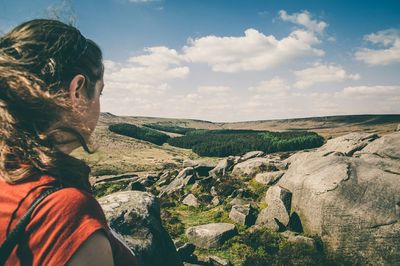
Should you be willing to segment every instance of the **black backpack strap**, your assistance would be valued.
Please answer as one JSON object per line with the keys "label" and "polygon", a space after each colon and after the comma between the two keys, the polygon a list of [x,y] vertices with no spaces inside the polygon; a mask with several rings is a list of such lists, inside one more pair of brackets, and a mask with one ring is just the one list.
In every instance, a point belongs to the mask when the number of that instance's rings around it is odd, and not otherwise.
{"label": "black backpack strap", "polygon": [[63,188],[62,184],[58,184],[57,186],[46,189],[32,202],[27,211],[17,224],[13,230],[8,234],[5,241],[1,244],[0,249],[0,265],[4,265],[17,243],[19,242],[23,235],[25,228],[31,219],[31,215],[37,205],[46,197],[52,193],[59,190]]}

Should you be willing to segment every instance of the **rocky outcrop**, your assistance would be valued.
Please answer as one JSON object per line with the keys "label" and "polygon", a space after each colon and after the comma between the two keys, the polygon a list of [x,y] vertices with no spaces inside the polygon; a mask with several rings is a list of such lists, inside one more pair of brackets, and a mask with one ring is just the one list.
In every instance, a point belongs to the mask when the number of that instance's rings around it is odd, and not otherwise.
{"label": "rocky outcrop", "polygon": [[262,151],[251,151],[249,152],[248,152],[241,156],[238,162],[246,161],[247,160],[252,158],[264,156],[262,155],[266,154]]}
{"label": "rocky outcrop", "polygon": [[223,159],[219,161],[217,165],[209,172],[210,175],[218,177],[227,175],[228,171],[230,171],[234,165],[239,159],[241,157],[235,156],[230,156],[228,157]]}
{"label": "rocky outcrop", "polygon": [[167,194],[169,194],[179,190],[185,187],[186,185],[193,184],[198,176],[193,167],[188,167],[183,169],[178,173],[178,174],[172,181],[172,182],[165,186],[161,188],[161,191],[160,196]]}
{"label": "rocky outcrop", "polygon": [[259,183],[266,185],[271,185],[278,181],[283,175],[284,173],[284,171],[277,171],[273,172],[267,172],[259,173],[256,175],[254,180]]}
{"label": "rocky outcrop", "polygon": [[339,255],[350,258],[355,257],[364,264],[383,265],[398,265],[400,256],[400,154],[400,131],[380,137],[375,134],[361,133],[353,133],[337,138],[329,140],[325,145],[313,151],[299,152],[293,155],[286,160],[291,165],[277,184],[292,193],[291,216],[297,216],[305,233],[312,235],[319,235],[328,248]]}
{"label": "rocky outcrop", "polygon": [[185,160],[183,163],[183,167],[193,167],[199,176],[207,176],[209,175],[209,171],[215,168],[217,164],[201,160],[196,161],[192,160]]}
{"label": "rocky outcrop", "polygon": [[254,224],[257,216],[256,210],[249,204],[245,204],[247,205],[233,205],[229,214],[229,218],[233,221],[239,224],[247,226],[250,226]]}
{"label": "rocky outcrop", "polygon": [[174,245],[170,237],[163,227],[161,222],[159,205],[154,196],[146,192],[134,191],[124,191],[111,194],[98,199],[104,211],[110,227],[120,234],[130,248],[134,251],[138,258],[141,265],[182,265],[177,253]]}
{"label": "rocky outcrop", "polygon": [[233,176],[240,177],[245,179],[249,179],[254,177],[257,173],[266,172],[272,172],[274,171],[285,170],[287,165],[279,161],[272,160],[268,158],[260,157],[255,157],[257,158],[252,158],[237,164],[233,167],[232,174]]}
{"label": "rocky outcrop", "polygon": [[286,189],[282,187],[278,186],[271,186],[267,191],[265,198],[265,202],[267,203],[267,207],[262,210],[257,218],[256,225],[262,225],[274,231],[280,231],[284,230],[289,223],[289,217],[291,206],[292,193]]}
{"label": "rocky outcrop", "polygon": [[186,232],[186,236],[191,243],[198,247],[203,248],[214,248],[219,247],[228,239],[232,237],[237,234],[237,229],[236,231],[235,225],[227,223],[212,223],[210,224],[201,225],[188,228]]}

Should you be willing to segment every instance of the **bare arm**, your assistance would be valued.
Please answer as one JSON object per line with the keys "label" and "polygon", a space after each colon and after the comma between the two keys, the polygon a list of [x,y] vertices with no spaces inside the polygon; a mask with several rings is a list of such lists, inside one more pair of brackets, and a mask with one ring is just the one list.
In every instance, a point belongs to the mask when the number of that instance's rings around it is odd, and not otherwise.
{"label": "bare arm", "polygon": [[92,234],[78,249],[72,256],[66,265],[71,266],[93,265],[100,266],[114,266],[112,251],[110,243],[108,239],[105,235],[103,231],[99,230]]}

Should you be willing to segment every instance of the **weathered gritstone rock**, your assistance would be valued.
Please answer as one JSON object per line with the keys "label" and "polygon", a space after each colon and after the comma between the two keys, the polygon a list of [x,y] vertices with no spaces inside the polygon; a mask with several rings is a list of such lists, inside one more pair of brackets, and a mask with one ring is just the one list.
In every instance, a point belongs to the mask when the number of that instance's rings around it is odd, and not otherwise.
{"label": "weathered gritstone rock", "polygon": [[271,185],[278,181],[283,175],[286,172],[284,171],[276,171],[274,172],[270,172],[258,173],[255,177],[255,181],[257,181],[259,183],[266,185]]}
{"label": "weathered gritstone rock", "polygon": [[160,175],[160,179],[157,182],[159,186],[164,186],[169,184],[175,176],[176,176],[180,173],[176,170],[172,170],[174,171],[167,171],[163,173]]}
{"label": "weathered gritstone rock", "polygon": [[355,153],[356,156],[362,158],[363,155],[369,155],[367,154],[377,155],[375,156],[396,160],[400,160],[400,132],[397,132],[392,134],[386,135],[374,141],[367,146],[363,149]]}
{"label": "weathered gritstone rock", "polygon": [[[377,139],[373,134],[353,133],[330,141],[322,147],[311,152],[300,152],[288,158],[291,166],[277,184],[293,192],[291,213],[299,216],[305,233],[309,235],[318,234],[330,250],[348,258],[355,257],[359,258],[363,264],[378,265],[400,265],[400,227],[399,223],[400,213],[400,164],[399,153],[400,133],[396,132]],[[349,155],[344,156],[334,152],[338,152]],[[326,154],[329,149],[332,153]],[[339,140],[344,141],[343,146]]]}
{"label": "weathered gritstone rock", "polygon": [[264,172],[283,170],[287,169],[286,168],[286,164],[281,162],[275,161],[268,158],[261,157],[257,157],[239,163],[234,166],[232,171],[232,175],[234,176],[243,178],[248,179],[253,178],[257,173]]}
{"label": "weathered gritstone rock", "polygon": [[106,182],[109,183],[114,182],[127,181],[125,180],[135,181],[139,179],[139,176],[135,173],[123,173],[125,174],[115,175],[106,175],[102,176],[90,177],[90,183],[93,185]]}
{"label": "weathered gritstone rock", "polygon": [[182,265],[177,253],[174,245],[169,235],[163,227],[161,222],[159,205],[154,196],[147,192],[131,191],[124,191],[111,194],[98,199],[104,211],[110,227],[120,234],[130,248],[134,251],[138,258],[141,265]]}
{"label": "weathered gritstone rock", "polygon": [[192,194],[187,195],[183,200],[182,203],[188,206],[198,207],[199,205],[198,199]]}
{"label": "weathered gritstone rock", "polygon": [[210,266],[230,266],[232,265],[229,260],[223,259],[216,256],[209,256],[208,258],[208,262]]}
{"label": "weathered gritstone rock", "polygon": [[233,221],[239,224],[247,226],[250,226],[254,224],[256,219],[256,210],[249,204],[245,204],[247,205],[233,205],[229,214],[229,218]]}
{"label": "weathered gritstone rock", "polygon": [[186,236],[191,243],[198,247],[203,248],[214,248],[219,247],[228,239],[232,237],[237,234],[236,230],[235,225],[227,223],[213,223],[191,227],[186,230]]}
{"label": "weathered gritstone rock", "polygon": [[228,157],[223,159],[219,161],[217,165],[210,171],[209,172],[210,175],[218,177],[225,176],[226,176],[227,172],[231,170],[233,166],[240,157],[230,156]]}
{"label": "weathered gritstone rock", "polygon": [[249,152],[248,152],[241,156],[238,162],[246,161],[247,160],[252,158],[264,156],[262,155],[266,154],[262,151],[251,151]]}
{"label": "weathered gritstone rock", "polygon": [[197,175],[193,167],[187,167],[180,171],[173,181],[164,187],[161,188],[161,192],[160,196],[167,194],[169,194],[179,190],[183,188],[187,185],[192,184],[194,183],[197,177]]}
{"label": "weathered gritstone rock", "polygon": [[221,203],[219,197],[218,196],[214,196],[211,202],[211,203],[213,206],[217,206]]}
{"label": "weathered gritstone rock", "polygon": [[267,207],[262,210],[258,216],[256,222],[257,225],[263,225],[268,228],[275,231],[282,231],[288,225],[289,221],[289,217],[291,206],[292,193],[286,189],[279,186],[271,186],[267,191],[265,198],[265,202],[267,203]]}
{"label": "weathered gritstone rock", "polygon": [[327,141],[328,142],[317,150],[327,153],[324,156],[328,155],[333,152],[340,152],[347,156],[351,156],[357,151],[361,150],[371,142],[380,137],[374,133],[351,133],[346,135],[332,139]]}

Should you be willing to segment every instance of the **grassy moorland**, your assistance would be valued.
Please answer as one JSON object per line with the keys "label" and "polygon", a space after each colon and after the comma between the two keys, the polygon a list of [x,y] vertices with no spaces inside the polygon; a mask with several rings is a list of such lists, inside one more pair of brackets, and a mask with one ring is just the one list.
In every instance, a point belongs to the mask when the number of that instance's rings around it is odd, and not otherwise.
{"label": "grassy moorland", "polygon": [[[375,132],[382,135],[395,130],[400,121],[400,115],[360,115],[321,117],[294,119],[255,121],[228,123],[214,123],[209,121],[185,119],[156,118],[150,117],[116,116],[109,113],[102,113],[94,136],[96,141],[100,147],[95,154],[88,155],[81,149],[74,150],[73,155],[86,160],[92,168],[92,175],[98,175],[117,174],[127,172],[136,172],[140,175],[176,166],[180,166],[185,159],[197,159],[201,158],[207,161],[218,161],[220,157],[201,157],[191,150],[172,146],[166,143],[160,146],[148,142],[117,134],[110,131],[107,126],[117,123],[126,123],[138,125],[161,123],[170,123],[182,127],[201,129],[240,129],[282,131],[313,131],[327,139],[353,132]],[[181,134],[164,131],[162,132],[172,137],[181,136]]]}

